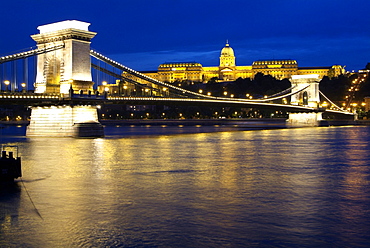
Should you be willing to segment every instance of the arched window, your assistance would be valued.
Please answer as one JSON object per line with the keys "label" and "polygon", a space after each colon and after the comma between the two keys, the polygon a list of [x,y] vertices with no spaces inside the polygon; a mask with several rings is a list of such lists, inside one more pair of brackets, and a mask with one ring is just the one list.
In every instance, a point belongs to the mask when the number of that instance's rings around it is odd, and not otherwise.
{"label": "arched window", "polygon": [[303,105],[306,105],[304,106],[308,105],[308,95],[307,91],[304,91],[303,94]]}

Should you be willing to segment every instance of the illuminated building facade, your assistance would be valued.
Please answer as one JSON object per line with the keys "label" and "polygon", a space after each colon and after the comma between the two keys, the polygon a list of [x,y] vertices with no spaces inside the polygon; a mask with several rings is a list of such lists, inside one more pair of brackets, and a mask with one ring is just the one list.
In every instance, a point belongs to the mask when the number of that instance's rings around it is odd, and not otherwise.
{"label": "illuminated building facade", "polygon": [[344,67],[340,65],[335,65],[328,67],[299,67],[296,60],[258,60],[253,62],[252,65],[241,66],[237,66],[234,51],[227,41],[224,48],[221,50],[219,66],[211,67],[204,67],[199,63],[194,62],[168,63],[160,64],[157,71],[147,72],[141,72],[144,74],[161,81],[172,82],[186,80],[205,83],[214,78],[218,81],[232,81],[241,78],[253,78],[258,73],[262,73],[265,75],[270,75],[278,79],[291,78],[292,75],[301,75],[318,74],[320,79],[324,77],[324,76],[335,77],[345,73]]}

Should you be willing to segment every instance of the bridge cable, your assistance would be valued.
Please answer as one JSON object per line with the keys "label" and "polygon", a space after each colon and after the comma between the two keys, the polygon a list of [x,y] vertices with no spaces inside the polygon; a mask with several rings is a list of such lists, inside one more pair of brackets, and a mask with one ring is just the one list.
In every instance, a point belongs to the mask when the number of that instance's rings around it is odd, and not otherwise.
{"label": "bridge cable", "polygon": [[334,103],[327,97],[319,90],[319,92],[328,102],[339,110],[345,112],[349,112],[345,110],[344,110],[338,106]]}
{"label": "bridge cable", "polygon": [[[142,88],[148,88],[155,92],[160,93],[160,89],[152,87],[147,84],[140,83],[130,78],[126,77],[122,73],[118,74],[93,63],[91,63],[91,66],[92,68],[107,74],[113,77],[126,81],[131,84],[136,85]],[[171,94],[174,96],[182,96],[182,95],[172,92]]]}
{"label": "bridge cable", "polygon": [[136,81],[129,78],[122,76],[124,75],[116,74],[116,73],[109,70],[105,68],[103,68],[93,63],[91,63],[91,67],[99,71],[107,74],[113,77],[126,80],[133,84],[137,85],[144,88],[150,88],[154,90],[159,91],[159,90],[145,84],[143,84],[136,82]]}
{"label": "bridge cable", "polygon": [[0,64],[7,62],[25,58],[53,51],[63,48],[64,48],[64,44],[59,44],[61,45],[50,46],[41,48],[33,49],[25,52],[15,53],[17,54],[8,55],[0,57]]}
{"label": "bridge cable", "polygon": [[[190,91],[155,79],[149,77],[139,72],[129,68],[103,55],[93,50],[91,50],[89,54],[99,60],[103,61],[108,64],[129,74],[137,77],[146,81],[153,83],[157,85],[163,85],[169,88],[171,88],[183,93],[184,94],[186,93],[193,96],[210,99],[220,100],[226,100],[230,101],[231,100],[235,101],[236,99],[225,98],[219,97],[209,96],[202,94]],[[244,102],[265,102],[280,99],[297,93],[307,88],[308,86],[298,91],[283,95],[279,97],[271,97],[273,98],[267,97],[268,98],[249,100],[251,99],[237,99]],[[274,95],[278,95],[282,93],[278,93]],[[288,91],[288,89],[283,91],[284,92]],[[293,88],[295,87],[291,87],[291,89]]]}
{"label": "bridge cable", "polygon": [[90,54],[90,55],[118,69],[128,73],[129,74],[137,77],[141,79],[157,85],[161,85],[170,88],[174,89],[181,92],[185,94],[186,93],[192,96],[195,96],[205,98],[209,98],[214,99],[215,97],[205,95],[187,90],[158,80],[149,77],[139,72],[125,66],[91,49]]}

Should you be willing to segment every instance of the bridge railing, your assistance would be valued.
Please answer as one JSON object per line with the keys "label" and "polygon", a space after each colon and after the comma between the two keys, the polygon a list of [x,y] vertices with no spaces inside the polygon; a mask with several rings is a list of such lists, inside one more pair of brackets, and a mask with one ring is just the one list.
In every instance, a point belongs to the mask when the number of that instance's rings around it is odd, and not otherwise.
{"label": "bridge railing", "polygon": [[21,92],[10,92],[2,91],[4,92],[0,92],[0,99],[7,99],[26,98],[30,98],[38,99],[36,98],[42,99],[49,98],[53,99],[57,99],[61,97],[61,94],[53,93],[39,93]]}
{"label": "bridge railing", "polygon": [[62,100],[81,99],[100,100],[104,100],[108,99],[108,94],[104,93],[99,93],[97,92],[89,94],[73,93],[73,92],[68,94],[60,93],[44,93],[22,92],[17,92],[4,91],[0,92],[0,100],[13,99],[46,99]]}

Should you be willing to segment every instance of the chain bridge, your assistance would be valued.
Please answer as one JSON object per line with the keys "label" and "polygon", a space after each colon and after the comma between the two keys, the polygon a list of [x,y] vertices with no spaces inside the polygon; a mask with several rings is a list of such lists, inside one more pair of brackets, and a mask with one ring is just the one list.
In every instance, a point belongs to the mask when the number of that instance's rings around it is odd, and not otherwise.
{"label": "chain bridge", "polygon": [[[97,34],[88,30],[89,23],[73,20],[38,26],[39,34],[31,35],[32,39],[37,42],[37,47],[20,52],[0,57],[0,76],[1,81],[0,104],[14,104],[32,106],[31,120],[27,130],[27,136],[103,136],[103,129],[99,122],[97,114],[97,106],[104,104],[159,105],[193,105],[220,106],[224,107],[235,106],[249,108],[265,108],[285,111],[289,112],[289,123],[314,125],[322,119],[322,113],[326,112],[334,115],[354,117],[354,113],[348,112],[337,106],[319,91],[319,81],[317,75],[294,76],[290,79],[291,87],[276,94],[256,99],[221,97],[212,96],[191,91],[147,76],[118,62],[113,60],[90,48],[91,39]],[[99,72],[117,81],[117,92],[108,92],[104,90],[104,85],[98,86],[94,83],[92,69],[97,73],[95,80],[99,81]],[[330,103],[330,108],[320,108],[320,96]],[[275,103],[281,99],[290,97],[290,104]],[[32,66],[27,64],[33,57]],[[32,76],[30,66],[35,71]]]}

